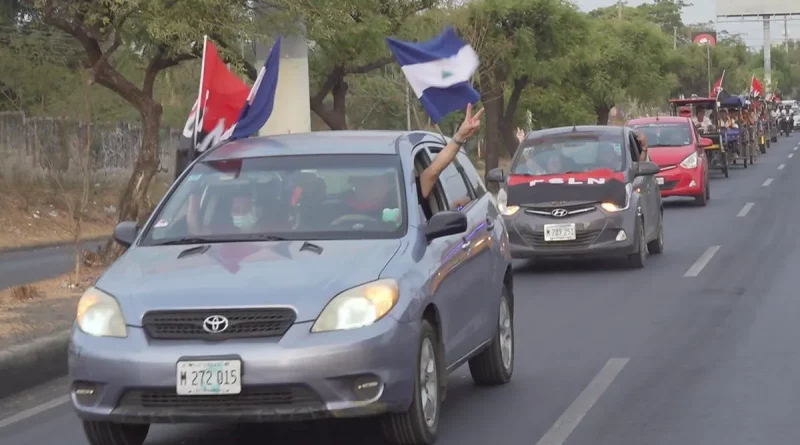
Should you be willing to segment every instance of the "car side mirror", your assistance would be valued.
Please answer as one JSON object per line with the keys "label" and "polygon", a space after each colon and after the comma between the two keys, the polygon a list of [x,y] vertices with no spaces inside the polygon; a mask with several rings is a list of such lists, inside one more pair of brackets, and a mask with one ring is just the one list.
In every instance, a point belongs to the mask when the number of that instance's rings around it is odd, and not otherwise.
{"label": "car side mirror", "polygon": [[487,175],[487,181],[492,182],[501,183],[505,181],[505,174],[502,168],[497,167],[489,171]]}
{"label": "car side mirror", "polygon": [[442,237],[466,232],[468,227],[468,221],[465,213],[458,211],[442,211],[433,215],[428,222],[425,228],[425,236],[428,241]]}
{"label": "car side mirror", "polygon": [[114,240],[121,245],[126,248],[130,247],[136,239],[139,230],[137,223],[132,221],[125,221],[118,224],[115,228],[113,234]]}
{"label": "car side mirror", "polygon": [[652,162],[646,161],[641,161],[636,164],[635,173],[636,177],[643,176],[652,176],[660,172],[660,167],[656,164]]}
{"label": "car side mirror", "polygon": [[712,140],[708,138],[700,138],[699,144],[701,148],[706,148],[711,146],[714,144],[713,140]]}

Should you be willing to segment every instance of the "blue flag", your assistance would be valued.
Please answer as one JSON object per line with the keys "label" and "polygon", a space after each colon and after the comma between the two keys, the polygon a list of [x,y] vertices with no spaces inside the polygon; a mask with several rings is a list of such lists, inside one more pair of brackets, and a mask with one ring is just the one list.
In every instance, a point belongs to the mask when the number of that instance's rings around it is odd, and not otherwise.
{"label": "blue flag", "polygon": [[479,65],[478,55],[471,46],[457,36],[454,28],[449,27],[438,36],[426,42],[416,43],[387,38],[387,43],[395,59],[401,67],[408,82],[433,122],[437,123],[445,116],[451,112],[465,109],[468,103],[477,103],[480,99],[480,94],[471,86],[471,80]]}
{"label": "blue flag", "polygon": [[228,132],[228,140],[235,140],[249,137],[257,133],[266,123],[273,112],[275,96],[278,82],[280,60],[281,38],[279,37],[275,43],[251,90],[248,98],[236,123]]}

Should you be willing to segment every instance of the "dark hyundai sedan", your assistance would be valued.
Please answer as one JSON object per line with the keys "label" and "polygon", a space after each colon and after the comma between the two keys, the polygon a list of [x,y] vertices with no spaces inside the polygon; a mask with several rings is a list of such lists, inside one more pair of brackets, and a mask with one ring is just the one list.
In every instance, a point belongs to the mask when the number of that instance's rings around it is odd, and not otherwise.
{"label": "dark hyundai sedan", "polygon": [[489,171],[489,180],[503,183],[498,199],[509,233],[513,258],[574,257],[598,255],[613,255],[626,257],[634,267],[644,267],[647,253],[658,254],[663,250],[663,207],[654,175],[660,170],[656,164],[640,160],[642,147],[634,131],[626,127],[606,126],[581,126],[550,129],[531,133],[521,143],[512,161],[510,174],[506,176],[500,168]]}
{"label": "dark hyundai sedan", "polygon": [[69,349],[70,397],[91,445],[142,445],[152,423],[260,422],[293,421],[331,417],[378,416],[390,441],[405,444],[432,444],[436,439],[448,373],[467,363],[476,384],[494,385],[509,382],[514,364],[512,272],[506,232],[495,202],[464,152],[443,171],[429,199],[434,214],[428,218],[419,204],[415,177],[445,145],[440,136],[425,132],[352,132],[338,131],[256,138],[226,144],[204,154],[181,175],[145,225],[121,223],[113,236],[129,248],[81,298]]}

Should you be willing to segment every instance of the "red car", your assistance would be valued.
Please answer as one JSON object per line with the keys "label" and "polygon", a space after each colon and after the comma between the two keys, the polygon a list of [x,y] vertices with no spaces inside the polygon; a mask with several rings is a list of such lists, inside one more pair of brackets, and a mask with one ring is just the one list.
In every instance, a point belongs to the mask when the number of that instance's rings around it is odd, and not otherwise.
{"label": "red car", "polygon": [[708,162],[704,148],[713,145],[713,141],[700,137],[690,119],[685,117],[660,116],[628,120],[626,125],[644,133],[647,138],[649,159],[660,167],[660,172],[656,177],[662,197],[680,196],[685,197],[693,197],[698,205],[705,206],[710,196]]}

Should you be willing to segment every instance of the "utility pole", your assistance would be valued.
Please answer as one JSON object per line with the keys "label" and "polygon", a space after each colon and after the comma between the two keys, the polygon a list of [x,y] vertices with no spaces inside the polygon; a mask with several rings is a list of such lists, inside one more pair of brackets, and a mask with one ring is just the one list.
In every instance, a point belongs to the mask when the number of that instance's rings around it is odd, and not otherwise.
{"label": "utility pole", "polygon": [[675,26],[674,29],[674,46],[673,44],[674,49],[677,49],[677,26]]}
{"label": "utility pole", "polygon": [[771,29],[770,16],[764,14],[763,19],[763,41],[764,63],[765,79],[767,85],[771,85]]}
{"label": "utility pole", "polygon": [[621,21],[623,16],[622,12],[623,12],[622,8],[623,4],[622,5],[622,0],[618,0],[618,16]]}
{"label": "utility pole", "polygon": [[785,45],[785,49],[788,57],[789,51],[789,43],[788,22],[788,16],[784,16],[784,31]]}

